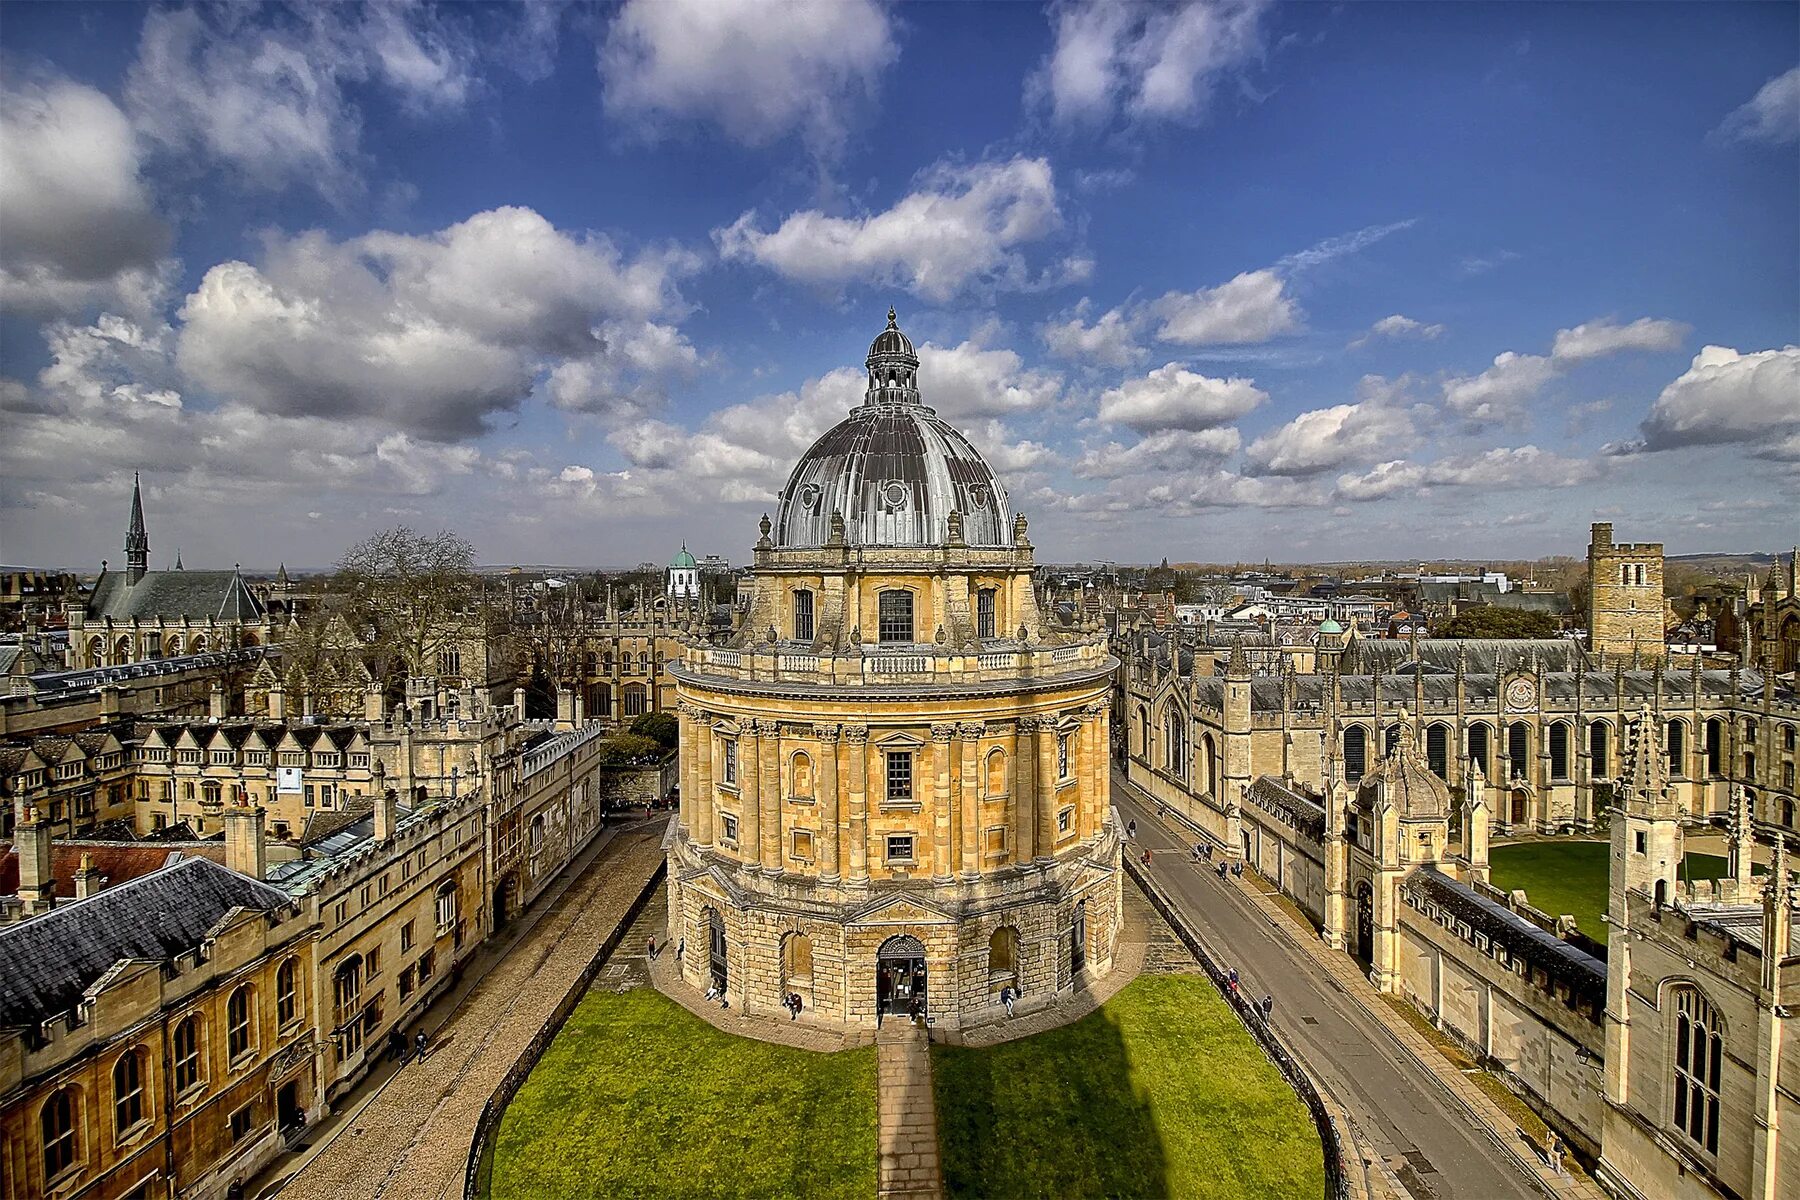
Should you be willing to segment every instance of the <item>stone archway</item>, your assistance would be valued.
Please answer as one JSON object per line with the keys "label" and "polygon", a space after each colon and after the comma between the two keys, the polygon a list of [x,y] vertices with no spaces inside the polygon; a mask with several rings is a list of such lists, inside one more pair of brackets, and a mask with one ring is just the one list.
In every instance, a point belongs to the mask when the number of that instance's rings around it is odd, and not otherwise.
{"label": "stone archway", "polygon": [[926,952],[924,944],[916,937],[909,935],[897,935],[886,940],[878,949],[876,959],[876,989],[878,1018],[890,1015],[908,1015],[916,1003],[922,1012],[928,1001]]}

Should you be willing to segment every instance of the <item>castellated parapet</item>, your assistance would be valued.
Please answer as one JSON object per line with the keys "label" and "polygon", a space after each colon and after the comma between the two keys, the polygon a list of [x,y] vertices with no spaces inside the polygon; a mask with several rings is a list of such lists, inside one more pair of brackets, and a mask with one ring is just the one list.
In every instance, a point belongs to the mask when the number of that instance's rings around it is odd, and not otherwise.
{"label": "castellated parapet", "polygon": [[1590,651],[1638,657],[1645,662],[1661,659],[1665,653],[1664,553],[1662,543],[1615,543],[1611,523],[1593,523],[1588,551],[1589,597],[1587,620]]}

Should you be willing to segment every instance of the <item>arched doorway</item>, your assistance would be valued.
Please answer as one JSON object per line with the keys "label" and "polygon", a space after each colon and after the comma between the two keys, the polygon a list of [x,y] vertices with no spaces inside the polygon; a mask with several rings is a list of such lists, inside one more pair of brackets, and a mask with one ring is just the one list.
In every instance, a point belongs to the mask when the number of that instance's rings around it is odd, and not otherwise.
{"label": "arched doorway", "polygon": [[1529,793],[1525,788],[1519,787],[1512,791],[1510,801],[1509,824],[1513,826],[1522,826],[1528,823]]}
{"label": "arched doorway", "polygon": [[509,872],[495,889],[493,901],[493,915],[496,928],[505,925],[515,913],[518,884],[517,872]]}
{"label": "arched doorway", "polygon": [[1372,965],[1373,943],[1373,906],[1372,889],[1369,883],[1363,881],[1357,885],[1355,893],[1356,907],[1356,930],[1354,954],[1358,962],[1366,969]]}
{"label": "arched doorway", "polygon": [[924,944],[912,935],[900,935],[888,939],[879,947],[877,955],[877,1015],[907,1015],[916,1009],[923,1013],[927,998],[927,971]]}
{"label": "arched doorway", "polygon": [[725,926],[721,915],[716,909],[708,908],[705,912],[704,917],[708,930],[710,976],[712,985],[721,994],[725,993],[729,981],[726,945]]}

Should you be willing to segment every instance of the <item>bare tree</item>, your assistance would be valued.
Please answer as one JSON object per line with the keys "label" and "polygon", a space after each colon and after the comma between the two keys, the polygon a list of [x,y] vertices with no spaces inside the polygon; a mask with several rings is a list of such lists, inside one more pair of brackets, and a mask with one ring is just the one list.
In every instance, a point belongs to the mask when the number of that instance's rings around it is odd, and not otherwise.
{"label": "bare tree", "polygon": [[426,674],[433,668],[440,650],[486,634],[486,616],[474,567],[473,545],[449,529],[426,535],[402,526],[382,531],[349,548],[339,560],[334,587],[342,602],[344,616],[371,651],[371,669],[390,687],[398,676]]}

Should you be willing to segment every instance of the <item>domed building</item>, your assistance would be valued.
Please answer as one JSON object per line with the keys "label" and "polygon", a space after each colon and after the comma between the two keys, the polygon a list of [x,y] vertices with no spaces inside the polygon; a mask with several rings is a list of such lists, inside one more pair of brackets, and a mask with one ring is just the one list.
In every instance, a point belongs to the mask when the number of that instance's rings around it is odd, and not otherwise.
{"label": "domed building", "polygon": [[917,354],[893,314],[869,350],[866,399],[801,457],[755,547],[751,604],[739,630],[723,644],[690,643],[674,671],[681,728],[681,812],[668,840],[669,932],[685,942],[682,975],[696,989],[716,988],[744,1011],[778,1011],[790,993],[815,1017],[861,1026],[917,1008],[949,1028],[999,1016],[1001,990],[1011,984],[1030,1008],[1110,971],[1120,919],[1120,833],[1109,803],[1107,694],[1114,663],[1098,630],[1054,623],[1039,610],[1025,517],[1011,514],[1005,488],[970,441],[920,400]]}
{"label": "domed building", "polygon": [[667,569],[666,594],[668,598],[682,600],[697,600],[701,597],[700,576],[697,562],[684,544]]}

